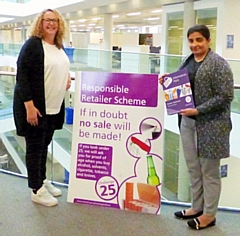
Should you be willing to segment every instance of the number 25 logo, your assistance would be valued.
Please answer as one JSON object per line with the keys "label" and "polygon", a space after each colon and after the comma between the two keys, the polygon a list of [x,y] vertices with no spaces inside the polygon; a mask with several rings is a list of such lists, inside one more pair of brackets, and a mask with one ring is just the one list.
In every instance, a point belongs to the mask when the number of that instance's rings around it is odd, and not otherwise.
{"label": "number 25 logo", "polygon": [[111,184],[107,185],[103,185],[99,187],[103,190],[101,194],[102,197],[108,196],[112,196],[116,194],[115,184],[114,186],[114,184]]}

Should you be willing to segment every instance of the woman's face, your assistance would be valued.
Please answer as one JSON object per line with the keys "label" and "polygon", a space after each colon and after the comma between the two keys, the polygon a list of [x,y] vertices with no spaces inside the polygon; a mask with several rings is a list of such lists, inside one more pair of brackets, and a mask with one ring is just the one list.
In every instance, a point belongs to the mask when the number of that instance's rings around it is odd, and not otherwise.
{"label": "woman's face", "polygon": [[51,11],[47,11],[43,16],[43,20],[42,25],[43,23],[43,29],[44,37],[50,37],[48,36],[55,37],[56,34],[58,30],[59,19],[58,18],[55,14],[55,13]]}
{"label": "woman's face", "polygon": [[193,54],[196,55],[200,56],[206,54],[208,52],[209,48],[210,39],[207,40],[202,34],[198,32],[194,32],[188,36],[189,47]]}

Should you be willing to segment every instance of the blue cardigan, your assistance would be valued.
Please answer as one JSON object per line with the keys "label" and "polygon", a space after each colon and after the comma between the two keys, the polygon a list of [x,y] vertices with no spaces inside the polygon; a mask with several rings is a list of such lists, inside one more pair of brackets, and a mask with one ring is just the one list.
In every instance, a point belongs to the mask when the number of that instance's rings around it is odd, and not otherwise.
{"label": "blue cardigan", "polygon": [[[37,133],[38,129],[47,129],[46,118],[45,96],[44,87],[44,52],[42,44],[41,39],[37,37],[30,37],[25,43],[21,49],[17,62],[17,68],[16,83],[14,93],[13,111],[17,134],[21,136],[25,136],[27,129],[35,129]],[[32,126],[27,123],[26,116],[26,110],[23,102],[30,101],[28,100],[33,100],[35,107],[39,110],[43,117],[38,117],[39,122],[39,126]],[[57,115],[56,129],[61,129],[63,125],[64,119],[64,103],[63,101],[60,111]]]}

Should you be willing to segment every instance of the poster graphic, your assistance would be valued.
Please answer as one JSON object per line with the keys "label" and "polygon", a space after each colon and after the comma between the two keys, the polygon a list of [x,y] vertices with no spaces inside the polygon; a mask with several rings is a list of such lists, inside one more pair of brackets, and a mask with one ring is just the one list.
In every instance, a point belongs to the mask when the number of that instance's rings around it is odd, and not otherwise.
{"label": "poster graphic", "polygon": [[153,44],[153,34],[139,34],[139,45],[148,45],[152,46]]}
{"label": "poster graphic", "polygon": [[125,73],[91,72],[79,72],[76,74],[75,91],[75,97],[72,151],[68,197],[68,202],[86,204],[156,214],[160,214],[161,185],[163,146],[163,128],[164,106],[163,93],[158,83],[158,75],[129,74]]}
{"label": "poster graphic", "polygon": [[234,35],[227,35],[227,48],[232,48],[230,49],[234,48]]}
{"label": "poster graphic", "polygon": [[188,108],[195,108],[190,84],[187,70],[185,69],[164,76],[163,88],[166,107],[168,115],[170,115],[175,114],[180,112],[180,110]]}

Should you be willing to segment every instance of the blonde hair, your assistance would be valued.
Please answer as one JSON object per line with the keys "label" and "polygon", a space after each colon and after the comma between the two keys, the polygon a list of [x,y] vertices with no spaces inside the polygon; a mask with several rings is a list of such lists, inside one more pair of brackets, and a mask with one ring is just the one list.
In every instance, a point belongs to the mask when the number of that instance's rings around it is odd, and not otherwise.
{"label": "blonde hair", "polygon": [[61,15],[57,10],[51,9],[47,9],[38,14],[33,23],[31,26],[30,35],[28,36],[33,37],[35,37],[34,36],[42,39],[44,35],[43,30],[42,24],[43,16],[46,12],[50,11],[54,13],[57,17],[59,21],[58,24],[58,30],[55,36],[54,41],[55,44],[58,49],[59,47],[59,49],[63,47],[63,39],[65,35],[66,26],[62,16]]}

